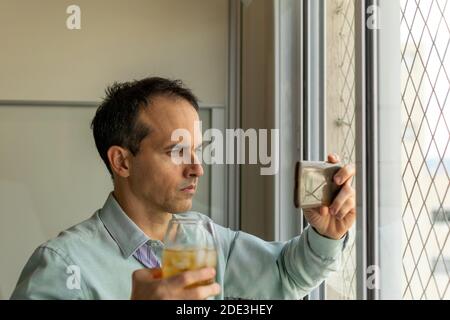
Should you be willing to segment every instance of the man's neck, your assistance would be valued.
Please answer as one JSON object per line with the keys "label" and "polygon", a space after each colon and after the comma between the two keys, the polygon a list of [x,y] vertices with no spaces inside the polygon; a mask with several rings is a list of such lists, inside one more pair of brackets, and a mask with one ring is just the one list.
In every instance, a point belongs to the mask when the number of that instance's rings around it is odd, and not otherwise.
{"label": "man's neck", "polygon": [[164,212],[160,212],[151,209],[146,206],[141,199],[139,199],[131,193],[123,192],[125,191],[114,189],[113,195],[116,200],[122,209],[127,215],[150,239],[163,241],[164,236],[169,222],[172,216],[170,213]]}

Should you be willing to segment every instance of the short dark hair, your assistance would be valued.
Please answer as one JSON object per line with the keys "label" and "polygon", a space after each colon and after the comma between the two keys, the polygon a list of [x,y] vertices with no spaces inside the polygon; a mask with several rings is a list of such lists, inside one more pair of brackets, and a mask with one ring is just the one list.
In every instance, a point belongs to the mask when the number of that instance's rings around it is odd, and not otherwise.
{"label": "short dark hair", "polygon": [[106,96],[101,104],[98,108],[91,124],[97,149],[109,172],[112,174],[107,154],[108,151],[111,146],[120,146],[127,149],[134,155],[138,154],[141,141],[150,133],[149,128],[137,122],[141,110],[150,106],[154,97],[163,96],[186,99],[198,112],[198,100],[191,90],[185,86],[181,80],[173,80],[157,77],[151,77],[140,80],[120,83],[116,82],[105,90]]}

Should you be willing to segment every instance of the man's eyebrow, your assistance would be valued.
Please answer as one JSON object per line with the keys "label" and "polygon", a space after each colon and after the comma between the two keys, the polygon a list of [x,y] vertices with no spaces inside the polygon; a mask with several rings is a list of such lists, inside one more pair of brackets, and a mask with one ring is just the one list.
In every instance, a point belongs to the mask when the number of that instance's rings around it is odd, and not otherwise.
{"label": "man's eyebrow", "polygon": [[[174,143],[164,148],[164,150],[170,150],[177,146],[184,147],[189,147],[189,145],[178,142],[180,143]],[[212,143],[212,139],[211,141],[207,140],[205,140],[194,149],[196,149],[203,148]]]}
{"label": "man's eyebrow", "polygon": [[174,147],[179,145],[179,143],[176,143],[172,144],[168,146],[165,147],[164,150],[169,150],[174,148]]}

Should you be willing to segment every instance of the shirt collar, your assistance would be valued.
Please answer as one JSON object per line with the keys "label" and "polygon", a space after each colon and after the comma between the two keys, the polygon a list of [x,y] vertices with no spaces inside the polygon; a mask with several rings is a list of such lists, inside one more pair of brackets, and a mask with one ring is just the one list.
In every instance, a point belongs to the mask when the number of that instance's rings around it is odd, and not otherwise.
{"label": "shirt collar", "polygon": [[149,241],[150,239],[126,214],[122,209],[111,192],[99,214],[99,216],[104,225],[115,241],[118,245],[124,257],[128,258],[139,248]]}

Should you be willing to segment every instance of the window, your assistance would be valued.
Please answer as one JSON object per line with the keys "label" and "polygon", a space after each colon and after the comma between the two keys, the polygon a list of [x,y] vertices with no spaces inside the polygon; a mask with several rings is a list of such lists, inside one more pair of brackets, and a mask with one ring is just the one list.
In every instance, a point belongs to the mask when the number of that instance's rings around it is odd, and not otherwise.
{"label": "window", "polygon": [[[303,110],[309,130],[302,141],[310,146],[306,155],[311,159],[322,158],[331,151],[340,154],[344,163],[356,163],[358,170],[355,186],[358,194],[358,220],[343,256],[343,266],[340,272],[332,276],[313,298],[323,299],[450,299],[450,109],[450,27],[450,1],[388,0],[325,0],[327,1],[303,1],[303,28],[302,32],[304,88],[307,96],[303,101]],[[369,18],[376,23],[368,28]],[[317,152],[310,152],[316,146]]]}
{"label": "window", "polygon": [[[355,83],[355,0],[326,0],[324,10],[325,25],[324,32],[324,38],[326,51],[325,62],[325,83],[326,153],[337,153],[344,164],[355,163]],[[356,299],[356,283],[357,279],[356,272],[356,250],[354,233],[355,226],[351,232],[351,237],[346,250],[343,255],[343,265],[341,271],[335,274],[326,282],[326,299]]]}
{"label": "window", "polygon": [[448,51],[450,43],[450,1],[423,1],[401,0],[401,26],[402,126],[402,171],[403,189],[402,197],[403,239],[403,298],[408,299],[450,299],[450,240],[450,191],[450,103],[449,99],[450,87],[450,55]]}

